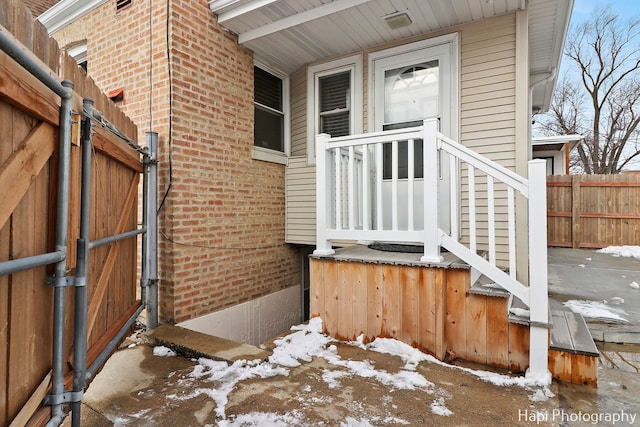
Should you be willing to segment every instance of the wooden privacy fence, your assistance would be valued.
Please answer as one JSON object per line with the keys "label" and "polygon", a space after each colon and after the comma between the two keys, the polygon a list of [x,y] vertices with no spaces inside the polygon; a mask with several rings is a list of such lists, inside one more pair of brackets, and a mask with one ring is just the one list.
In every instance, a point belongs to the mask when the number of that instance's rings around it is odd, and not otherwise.
{"label": "wooden privacy fence", "polygon": [[609,246],[630,245],[640,245],[640,173],[626,173],[618,175],[579,175],[549,176],[547,181],[548,229],[547,239],[549,246],[581,248],[601,248]]}
{"label": "wooden privacy fence", "polygon": [[[59,147],[58,140],[60,98],[0,49],[0,262],[43,254],[55,250],[57,182]],[[28,421],[43,424],[49,417],[49,408],[42,405],[44,396],[50,392],[52,369],[52,288],[46,283],[52,272],[51,266],[42,266],[0,277],[0,425],[23,425]],[[76,240],[79,234],[81,153],[79,128],[82,111],[82,97],[95,99],[95,107],[111,123],[134,141],[137,137],[136,125],[117,109],[66,53],[60,51],[55,41],[49,38],[46,29],[33,18],[22,2],[17,0],[0,0],[0,31],[19,42],[47,73],[59,80],[71,80],[75,86],[73,109],[77,124],[72,129],[67,265],[71,277],[76,264]],[[106,129],[94,125],[92,165],[90,236],[92,241],[137,228],[138,185],[140,173],[143,169],[139,153]],[[90,252],[88,292],[89,303],[88,330],[88,364],[93,361],[141,304],[136,298],[136,239],[129,239],[94,249]],[[65,390],[70,390],[73,348],[73,287],[66,287],[65,347],[66,365]]]}

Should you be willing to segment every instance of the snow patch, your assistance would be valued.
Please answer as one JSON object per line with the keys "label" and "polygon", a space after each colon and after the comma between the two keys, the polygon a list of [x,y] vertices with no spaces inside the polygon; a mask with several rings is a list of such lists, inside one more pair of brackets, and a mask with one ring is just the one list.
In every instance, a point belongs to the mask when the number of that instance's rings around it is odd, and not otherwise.
{"label": "snow patch", "polygon": [[433,413],[437,415],[444,416],[449,416],[453,414],[453,412],[447,408],[446,407],[444,403],[444,398],[440,397],[439,398],[433,401],[430,406]]}
{"label": "snow patch", "polygon": [[[266,378],[280,375],[289,376],[289,367],[294,367],[317,358],[322,358],[329,364],[342,369],[324,369],[322,378],[330,388],[339,388],[342,379],[357,376],[372,379],[389,388],[390,392],[401,389],[419,389],[430,395],[438,396],[431,405],[432,412],[442,416],[448,416],[453,414],[446,406],[442,391],[415,369],[420,362],[428,362],[463,371],[498,386],[516,385],[531,391],[533,387],[546,386],[550,383],[550,378],[514,377],[486,371],[479,371],[447,364],[404,343],[394,339],[379,338],[365,346],[363,336],[349,344],[366,349],[399,357],[405,363],[404,368],[394,373],[376,368],[372,361],[364,360],[343,360],[338,353],[335,340],[323,334],[321,318],[313,318],[309,323],[292,327],[292,333],[274,342],[276,347],[268,362],[239,360],[230,365],[226,362],[200,358],[186,379],[192,378],[211,382],[211,386],[197,388],[186,394],[168,396],[181,402],[203,394],[209,397],[216,403],[215,411],[220,426],[304,426],[304,414],[298,410],[280,414],[255,412],[248,414],[227,417],[225,413],[229,395],[240,381],[255,378]],[[377,417],[371,420],[349,417],[341,422],[341,426],[367,427],[382,420]],[[531,400],[547,395],[545,390],[535,390]],[[393,423],[406,424],[404,420],[394,418],[385,420],[386,425]],[[301,390],[307,394],[313,390],[307,385]],[[297,400],[301,401],[306,399],[302,394]]]}
{"label": "snow patch", "polygon": [[528,388],[540,386],[547,386],[551,381],[551,376],[549,375],[543,378],[533,377],[514,377],[492,372],[475,370],[468,368],[445,363],[428,354],[423,353],[407,344],[394,339],[382,338],[378,338],[367,346],[369,350],[390,354],[400,357],[406,362],[409,360],[414,364],[424,361],[463,371],[475,376],[482,380],[498,386],[509,386],[513,385]]}
{"label": "snow patch", "polygon": [[223,420],[218,421],[218,426],[223,427],[236,427],[261,426],[278,427],[301,426],[303,425],[301,414],[296,411],[292,411],[281,415],[272,413],[254,412],[246,414],[242,414],[235,416],[231,419]]}
{"label": "snow patch", "polygon": [[310,362],[314,356],[322,356],[328,343],[333,342],[332,338],[322,334],[322,320],[317,317],[310,320],[307,325],[299,325],[291,328],[295,332],[275,341],[276,347],[269,358],[269,362],[283,366],[294,367],[301,366],[299,360]]}
{"label": "snow patch", "polygon": [[547,387],[543,387],[545,388],[537,389],[533,395],[529,396],[529,400],[533,402],[542,402],[546,401],[550,398],[556,397],[555,396],[555,394]]}
{"label": "snow patch", "polygon": [[340,427],[374,427],[370,422],[370,421],[364,418],[359,420],[352,417],[347,417],[344,422],[340,422]]}
{"label": "snow patch", "polygon": [[640,260],[640,246],[630,246],[627,245],[623,246],[611,246],[595,251],[599,253],[609,254],[618,257],[632,257]]}
{"label": "snow patch", "polygon": [[574,312],[580,314],[586,318],[610,320],[614,320],[624,322],[628,322],[628,320],[620,316],[628,314],[624,310],[613,308],[603,302],[583,300],[570,300],[563,303],[563,304]]}
{"label": "snow patch", "polygon": [[519,308],[515,307],[513,307],[509,309],[509,313],[519,317],[525,318],[529,318],[530,316],[530,310],[528,309]]}
{"label": "snow patch", "polygon": [[633,289],[640,289],[640,284],[638,284],[638,283],[634,281],[635,282],[630,283],[629,286],[630,287]]}
{"label": "snow patch", "polygon": [[154,356],[165,357],[172,357],[178,355],[174,351],[167,347],[163,346],[155,346],[153,350],[153,354]]}
{"label": "snow patch", "polygon": [[616,305],[623,304],[625,300],[623,298],[615,296],[617,297],[611,297],[611,303],[616,304]]}

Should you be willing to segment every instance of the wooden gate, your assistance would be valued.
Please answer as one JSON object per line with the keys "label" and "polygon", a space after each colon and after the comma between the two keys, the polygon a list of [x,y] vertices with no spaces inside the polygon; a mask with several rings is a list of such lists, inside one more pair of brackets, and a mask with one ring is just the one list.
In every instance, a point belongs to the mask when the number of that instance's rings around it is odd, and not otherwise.
{"label": "wooden gate", "polygon": [[547,238],[549,246],[581,248],[601,248],[609,246],[640,245],[640,173],[626,173],[618,175],[579,175],[549,176],[547,180],[547,224],[548,234]]}
{"label": "wooden gate", "polygon": [[[60,98],[0,50],[0,262],[48,253],[55,249],[59,114]],[[24,425],[28,420],[42,425],[49,417],[49,409],[41,404],[50,387],[52,363],[52,288],[46,283],[52,272],[51,266],[44,266],[0,277],[0,409],[0,425]],[[67,264],[72,276],[76,261],[76,240],[79,234],[81,152],[79,130],[83,97],[90,97],[106,119],[134,141],[137,137],[137,127],[119,111],[66,53],[61,53],[55,41],[49,38],[46,29],[34,19],[20,0],[0,0],[0,31],[18,40],[51,76],[72,81],[75,85],[74,104],[78,124],[72,128],[71,175]],[[105,128],[96,125],[92,161],[91,237],[92,241],[137,228],[138,178],[143,169],[139,153]],[[141,305],[136,296],[136,239],[128,239],[90,251],[89,282],[88,363],[92,362],[127,320]],[[68,358],[65,390],[70,390],[73,347],[73,289],[67,288],[66,332],[65,349]]]}

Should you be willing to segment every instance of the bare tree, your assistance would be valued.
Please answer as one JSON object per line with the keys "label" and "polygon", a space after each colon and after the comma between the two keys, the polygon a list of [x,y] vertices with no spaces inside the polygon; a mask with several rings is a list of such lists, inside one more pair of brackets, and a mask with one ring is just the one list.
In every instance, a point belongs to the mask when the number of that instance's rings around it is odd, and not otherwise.
{"label": "bare tree", "polygon": [[626,166],[640,158],[640,128],[640,57],[640,20],[632,19],[625,22],[608,7],[595,11],[591,20],[573,28],[568,38],[565,54],[570,63],[570,67],[555,91],[550,111],[541,118],[538,127],[544,135],[580,133],[585,136],[584,141],[578,146],[572,159],[572,171],[593,174],[617,174]]}

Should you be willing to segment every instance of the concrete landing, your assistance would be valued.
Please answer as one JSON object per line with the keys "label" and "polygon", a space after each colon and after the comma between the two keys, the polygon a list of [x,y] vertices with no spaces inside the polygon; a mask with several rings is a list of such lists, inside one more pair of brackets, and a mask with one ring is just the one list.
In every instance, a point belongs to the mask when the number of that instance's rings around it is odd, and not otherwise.
{"label": "concrete landing", "polygon": [[582,300],[606,303],[613,310],[617,310],[626,321],[622,322],[609,319],[591,318],[585,317],[590,333],[596,341],[611,343],[627,343],[640,344],[640,291],[629,285],[633,282],[640,283],[640,259],[617,257],[585,249],[548,248],[549,292],[551,299],[561,304],[568,300]]}
{"label": "concrete landing", "polygon": [[254,346],[233,341],[209,335],[172,325],[162,325],[157,328],[143,334],[154,344],[168,347],[185,357],[203,357],[215,360],[220,360],[232,362],[239,360],[266,360],[271,354],[271,353]]}

